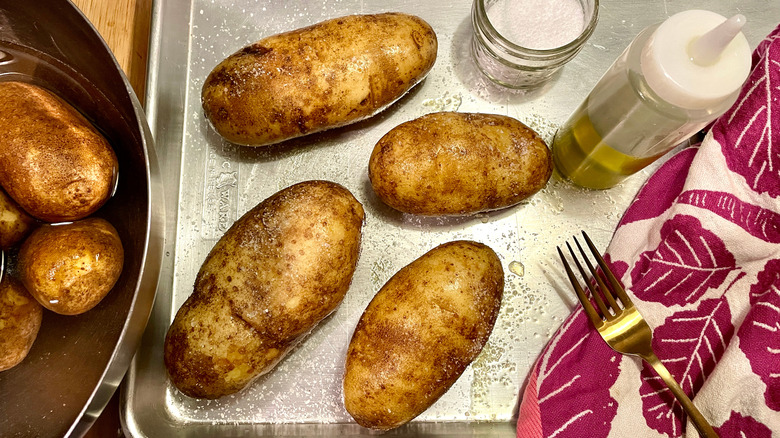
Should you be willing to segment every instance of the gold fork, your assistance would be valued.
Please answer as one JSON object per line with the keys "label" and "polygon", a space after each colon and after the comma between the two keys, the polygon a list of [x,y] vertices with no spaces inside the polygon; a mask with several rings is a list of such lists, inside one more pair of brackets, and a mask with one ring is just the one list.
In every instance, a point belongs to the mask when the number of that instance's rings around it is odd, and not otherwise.
{"label": "gold fork", "polygon": [[[601,271],[610,284],[612,292],[607,286],[601,276],[597,273],[575,236],[574,240],[591,274],[606,300],[602,299],[577,258],[570,244],[566,243],[570,253],[596,304],[598,312],[593,306],[569,265],[560,248],[557,249],[569,279],[589,319],[609,346],[619,353],[638,356],[651,365],[677,399],[685,411],[690,417],[699,434],[707,438],[718,436],[700,412],[695,406],[652,350],[651,341],[652,334],[651,329],[635,307],[623,288],[612,273],[586,233],[582,231],[583,236]],[[618,305],[613,292],[621,302],[622,307]]]}

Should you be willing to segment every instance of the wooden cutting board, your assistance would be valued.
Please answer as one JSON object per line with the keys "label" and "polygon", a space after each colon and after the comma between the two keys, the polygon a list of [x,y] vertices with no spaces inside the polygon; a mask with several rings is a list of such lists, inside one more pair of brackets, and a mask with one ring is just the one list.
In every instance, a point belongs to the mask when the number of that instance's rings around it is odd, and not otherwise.
{"label": "wooden cutting board", "polygon": [[[72,0],[92,23],[111,49],[128,78],[140,101],[144,103],[151,12],[153,0]],[[119,416],[119,390],[117,390],[105,409],[84,438],[119,437],[123,436]]]}
{"label": "wooden cutting board", "polygon": [[144,101],[151,12],[153,0],[72,0],[82,11],[93,24],[112,50],[120,65],[128,77],[141,102]]}

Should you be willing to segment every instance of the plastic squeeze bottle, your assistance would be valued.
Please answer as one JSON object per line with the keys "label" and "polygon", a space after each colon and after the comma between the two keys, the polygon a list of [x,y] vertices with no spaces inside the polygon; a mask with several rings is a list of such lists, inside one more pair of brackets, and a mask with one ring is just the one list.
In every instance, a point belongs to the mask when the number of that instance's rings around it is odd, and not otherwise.
{"label": "plastic squeeze bottle", "polygon": [[673,15],[663,22],[643,30],[626,49],[599,81],[585,100],[558,131],[553,142],[553,154],[556,167],[566,177],[580,186],[597,189],[609,188],[645,167],[700,130],[731,107],[736,100],[751,68],[751,49],[741,30],[745,22],[744,16],[737,15],[729,19],[710,11],[690,10]]}

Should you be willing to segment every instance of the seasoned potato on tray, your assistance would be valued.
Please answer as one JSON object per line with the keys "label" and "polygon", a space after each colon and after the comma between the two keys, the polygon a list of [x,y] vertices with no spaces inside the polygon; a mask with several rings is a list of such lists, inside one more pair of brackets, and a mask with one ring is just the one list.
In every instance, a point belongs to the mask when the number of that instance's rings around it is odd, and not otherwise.
{"label": "seasoned potato on tray", "polygon": [[208,76],[202,88],[202,105],[206,116],[217,132],[229,141],[242,145],[261,146],[356,122],[374,115],[391,104],[424,78],[434,64],[437,54],[437,38],[432,28],[420,18],[402,13],[385,13],[373,15],[354,15],[328,20],[309,27],[267,37],[236,52],[216,66]]}
{"label": "seasoned potato on tray", "polygon": [[371,301],[358,322],[348,348],[343,386],[345,407],[359,424],[372,429],[387,430],[403,425],[423,412],[446,392],[481,351],[487,341],[496,320],[503,295],[504,277],[501,263],[494,251],[484,244],[470,241],[454,241],[436,247],[397,272],[380,290]]}
{"label": "seasoned potato on tray", "polygon": [[251,209],[235,222],[210,252],[196,276],[194,291],[178,311],[165,339],[164,360],[172,383],[187,396],[213,399],[239,391],[256,378],[272,368],[318,323],[336,309],[345,296],[357,264],[364,213],[362,206],[347,189],[335,183],[324,181],[307,181],[283,189]]}
{"label": "seasoned potato on tray", "polygon": [[380,139],[372,152],[369,163],[369,177],[374,191],[384,203],[402,212],[423,215],[463,215],[499,209],[514,205],[543,188],[552,174],[552,158],[547,146],[534,131],[515,119],[503,115],[442,112],[426,115],[395,127]]}

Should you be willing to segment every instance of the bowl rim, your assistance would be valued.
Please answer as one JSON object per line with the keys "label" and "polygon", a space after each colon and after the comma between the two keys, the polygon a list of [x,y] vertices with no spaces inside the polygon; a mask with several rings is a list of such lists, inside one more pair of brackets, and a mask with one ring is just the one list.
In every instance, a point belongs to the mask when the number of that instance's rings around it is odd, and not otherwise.
{"label": "bowl rim", "polygon": [[[133,156],[137,158],[138,180],[142,178],[146,186],[144,191],[137,192],[147,200],[135,211],[144,227],[144,234],[135,238],[138,256],[137,275],[129,278],[124,289],[125,293],[132,293],[132,298],[123,302],[121,308],[123,319],[121,330],[113,331],[117,343],[105,346],[112,349],[95,368],[96,384],[87,386],[86,397],[79,397],[79,407],[68,408],[68,422],[55,424],[57,434],[63,433],[67,436],[84,436],[107,405],[122,381],[139,346],[151,314],[156,295],[164,249],[165,217],[163,182],[153,139],[144,110],[128,79],[108,45],[90,21],[78,7],[69,0],[53,0],[33,6],[22,6],[10,1],[0,0],[0,9],[6,12],[34,10],[39,7],[49,9],[48,15],[69,26],[74,28],[74,40],[91,49],[88,55],[104,60],[105,71],[111,71],[108,85],[94,84],[101,93],[109,93],[120,100],[111,102],[120,113],[133,137],[125,143],[133,145]],[[8,30],[8,43],[40,51],[32,45],[14,42],[15,36],[13,24]],[[115,72],[121,79],[121,83],[115,80]],[[47,34],[54,42],[55,33]],[[60,49],[60,54],[65,57],[65,52]],[[45,25],[37,22],[36,27]]]}
{"label": "bowl rim", "polygon": [[66,1],[91,32],[90,36],[99,41],[103,48],[110,56],[114,68],[121,76],[127,95],[131,101],[135,118],[133,127],[137,127],[140,133],[145,163],[147,192],[146,229],[139,277],[135,284],[134,295],[123,328],[103,373],[87,402],[67,432],[65,436],[83,436],[91,427],[103,411],[121,383],[140,344],[152,310],[160,277],[160,269],[163,257],[165,229],[165,215],[163,181],[153,139],[144,110],[127,77],[109,46],[91,22],[78,7],[71,2]]}

